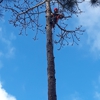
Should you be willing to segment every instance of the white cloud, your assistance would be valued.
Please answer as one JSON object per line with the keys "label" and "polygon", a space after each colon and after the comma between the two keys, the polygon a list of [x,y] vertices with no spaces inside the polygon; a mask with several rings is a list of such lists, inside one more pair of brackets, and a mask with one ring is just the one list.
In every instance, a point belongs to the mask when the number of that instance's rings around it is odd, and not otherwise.
{"label": "white cloud", "polygon": [[3,48],[0,48],[0,58],[1,56],[8,57],[13,57],[15,50],[15,48],[12,44],[12,40],[16,39],[15,35],[12,33],[11,33],[8,37],[6,33],[6,36],[2,30],[2,28],[0,28],[0,41],[3,46]]}
{"label": "white cloud", "polygon": [[0,70],[3,66],[3,65],[1,61],[0,62]]}
{"label": "white cloud", "polygon": [[0,85],[0,100],[15,100],[17,99],[13,96],[7,93],[7,91],[3,88],[1,82]]}
{"label": "white cloud", "polygon": [[75,92],[75,93],[71,95],[71,100],[82,100],[82,97],[81,99],[78,92]]}
{"label": "white cloud", "polygon": [[15,49],[14,47],[10,47],[6,56],[8,57],[12,57],[14,55]]}
{"label": "white cloud", "polygon": [[0,57],[4,56],[3,55],[3,52],[0,51]]}
{"label": "white cloud", "polygon": [[100,19],[100,15],[99,11],[100,13],[100,8],[96,7],[92,7],[89,3],[90,2],[85,2],[85,3],[81,5],[82,11],[83,11],[85,12],[81,14],[79,18],[79,23],[83,25],[86,29],[87,34],[88,36],[88,40],[86,40],[88,45],[90,46],[91,53],[92,52],[99,54],[100,57],[100,21],[99,23]]}
{"label": "white cloud", "polygon": [[100,100],[100,93],[96,91],[95,94],[94,98],[97,100]]}
{"label": "white cloud", "polygon": [[[15,50],[15,47],[13,45],[13,43],[12,43],[15,38],[16,40],[16,36],[12,33],[8,35],[9,34],[5,34],[7,33],[0,27],[0,70],[3,66],[3,63],[2,58],[12,58],[14,56],[16,48]],[[0,98],[0,100],[1,100],[1,99]]]}
{"label": "white cloud", "polygon": [[100,100],[100,74],[97,80],[93,82],[94,88],[95,89],[94,92],[94,100]]}
{"label": "white cloud", "polygon": [[61,100],[85,100],[81,97],[80,93],[79,93],[75,91],[75,92],[69,95],[66,95],[62,96]]}
{"label": "white cloud", "polygon": [[12,33],[11,32],[10,38],[11,40],[15,40],[16,38],[16,36]]}

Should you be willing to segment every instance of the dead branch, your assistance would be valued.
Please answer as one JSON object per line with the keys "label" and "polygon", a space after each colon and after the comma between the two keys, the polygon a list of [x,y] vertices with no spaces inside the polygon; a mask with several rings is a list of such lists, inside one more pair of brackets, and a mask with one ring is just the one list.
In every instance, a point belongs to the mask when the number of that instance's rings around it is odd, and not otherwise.
{"label": "dead branch", "polygon": [[[34,1],[26,0],[21,0],[23,1],[18,0],[11,5],[7,4],[4,6],[1,5],[2,7],[8,11],[10,11],[12,15],[10,21],[9,19],[10,24],[12,24],[16,27],[18,26],[20,29],[20,34],[24,33],[22,32],[24,31],[27,36],[26,28],[27,30],[27,28],[33,30],[31,31],[35,31],[35,35],[33,39],[35,40],[37,39],[37,35],[39,32],[39,31],[43,33],[45,33],[42,28],[43,26],[44,25],[40,23],[39,18],[40,20],[40,15],[44,13],[46,13],[45,4],[46,0],[42,1],[43,0],[32,0]],[[60,48],[64,46],[67,43],[68,46],[69,42],[68,40],[72,39],[72,46],[74,43],[79,44],[75,41],[79,41],[80,40],[78,36],[78,34],[83,35],[80,33],[82,33],[85,31],[81,29],[83,27],[81,26],[80,26],[76,28],[74,29],[76,30],[67,30],[68,25],[67,25],[65,21],[63,24],[63,28],[61,25],[57,24],[58,28],[62,31],[61,32],[60,34],[56,34],[56,35],[59,39],[55,41],[56,44],[60,43]],[[66,2],[66,4],[62,3],[65,1],[59,0],[55,0],[57,5],[57,3],[61,5],[59,6],[65,7],[64,9],[62,8],[63,11],[62,11],[66,16],[65,15],[64,20],[67,19],[72,18],[72,13],[77,14],[81,13],[81,11],[78,6],[78,4],[83,2],[83,0],[79,2],[76,2],[76,0],[65,0]],[[72,3],[72,7],[70,7],[69,3]],[[70,16],[68,13],[65,12],[69,11],[70,12]],[[51,3],[51,7],[52,9],[52,5]],[[51,1],[52,3],[52,0]]]}
{"label": "dead branch", "polygon": [[[61,30],[60,34],[55,35],[60,39],[54,41],[56,44],[60,44],[60,46],[58,50],[59,50],[64,46],[66,45],[66,42],[68,46],[69,44],[68,40],[72,39],[72,46],[75,42],[78,46],[78,42],[77,44],[76,40],[79,41],[80,41],[80,37],[79,39],[78,34],[81,35],[83,35],[83,31],[84,32],[86,31],[81,29],[83,27],[81,26],[80,26],[76,28],[74,29],[76,30],[66,30],[67,26],[67,24],[64,25],[66,26],[61,27],[58,23],[57,25],[60,30]],[[70,36],[69,37],[69,35],[70,35]]]}
{"label": "dead branch", "polygon": [[[37,35],[38,30],[39,31],[40,31],[44,33],[45,32],[40,30],[42,30],[42,26],[39,21],[40,17],[39,19],[40,14],[46,13],[45,12],[45,10],[44,9],[40,9],[46,6],[43,4],[47,1],[44,0],[43,2],[42,0],[34,1],[23,0],[22,2],[19,0],[20,1],[16,1],[16,3],[14,2],[12,6],[8,4],[7,4],[4,6],[3,4],[2,8],[6,9],[6,10],[11,12],[12,16],[11,14],[11,19],[9,20],[10,24],[13,24],[16,28],[17,26],[20,27],[20,34],[22,34],[24,30],[25,34],[27,34],[26,31],[27,28],[32,30],[36,32],[35,39]],[[33,6],[34,5],[36,6]]]}
{"label": "dead branch", "polygon": [[25,11],[18,14],[18,16],[26,13],[40,6],[46,2],[45,0],[44,1],[37,4],[37,5],[30,8]]}

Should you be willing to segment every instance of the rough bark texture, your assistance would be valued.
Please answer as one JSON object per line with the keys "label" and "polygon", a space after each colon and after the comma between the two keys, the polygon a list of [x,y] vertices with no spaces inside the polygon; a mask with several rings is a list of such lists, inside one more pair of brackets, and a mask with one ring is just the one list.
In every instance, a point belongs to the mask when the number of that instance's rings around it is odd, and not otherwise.
{"label": "rough bark texture", "polygon": [[46,26],[47,40],[47,66],[48,64],[47,68],[48,80],[48,100],[57,100],[56,91],[56,86],[55,71],[54,56],[53,52],[53,48],[52,35],[52,29],[50,23],[50,17],[51,13],[50,4],[50,0],[47,0],[46,3],[46,11],[47,9],[46,14]]}

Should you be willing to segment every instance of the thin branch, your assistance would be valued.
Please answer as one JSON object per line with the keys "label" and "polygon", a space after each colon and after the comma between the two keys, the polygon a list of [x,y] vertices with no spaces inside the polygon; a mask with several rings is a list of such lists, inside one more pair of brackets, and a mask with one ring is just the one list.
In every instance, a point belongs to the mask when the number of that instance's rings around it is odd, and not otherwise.
{"label": "thin branch", "polygon": [[[81,29],[83,27],[81,26],[78,27],[74,30],[66,30],[67,26],[67,24],[64,24],[66,25],[62,27],[58,24],[57,23],[58,28],[62,31],[60,32],[62,33],[55,35],[59,38],[58,41],[53,41],[57,44],[60,44],[60,46],[58,50],[60,50],[64,45],[65,47],[66,42],[68,46],[69,44],[68,40],[72,39],[72,46],[75,42],[78,46],[78,42],[77,44],[76,40],[79,41],[80,41],[80,39],[77,35],[77,34],[81,35],[83,35],[78,33],[82,33],[86,31]],[[72,37],[67,36],[69,35]]]}
{"label": "thin branch", "polygon": [[32,10],[37,7],[38,7],[46,2],[45,0],[44,1],[37,4],[37,5],[30,8],[25,11],[18,14],[18,16],[26,13]]}

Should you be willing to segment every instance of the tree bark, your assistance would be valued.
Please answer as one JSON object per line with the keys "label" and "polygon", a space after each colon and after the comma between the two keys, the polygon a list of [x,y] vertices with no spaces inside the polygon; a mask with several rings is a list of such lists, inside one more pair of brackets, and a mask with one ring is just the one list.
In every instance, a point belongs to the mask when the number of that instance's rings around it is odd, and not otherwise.
{"label": "tree bark", "polygon": [[47,68],[48,82],[48,100],[57,100],[56,91],[56,86],[55,71],[54,56],[53,51],[53,45],[52,32],[52,28],[50,24],[51,9],[50,6],[50,0],[47,0],[46,3],[46,26],[47,40]]}

